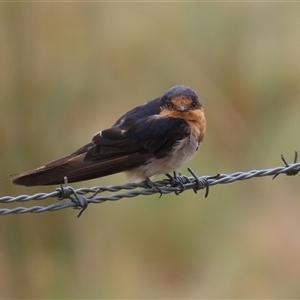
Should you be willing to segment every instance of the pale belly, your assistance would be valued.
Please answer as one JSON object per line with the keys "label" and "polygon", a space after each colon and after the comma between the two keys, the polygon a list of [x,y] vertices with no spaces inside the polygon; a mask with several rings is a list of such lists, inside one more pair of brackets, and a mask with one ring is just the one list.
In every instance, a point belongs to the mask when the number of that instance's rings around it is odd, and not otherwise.
{"label": "pale belly", "polygon": [[167,157],[159,159],[152,158],[145,164],[137,168],[127,171],[126,172],[130,180],[138,181],[142,181],[146,178],[152,178],[158,175],[172,172],[176,170],[185,164],[194,156],[197,151],[199,144],[197,138],[193,135],[189,136],[191,137],[180,141],[173,150]]}

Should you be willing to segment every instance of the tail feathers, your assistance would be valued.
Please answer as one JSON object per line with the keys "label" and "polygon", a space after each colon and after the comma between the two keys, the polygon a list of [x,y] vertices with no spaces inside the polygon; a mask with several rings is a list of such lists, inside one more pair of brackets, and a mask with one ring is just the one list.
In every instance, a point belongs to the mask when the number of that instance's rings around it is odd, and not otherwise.
{"label": "tail feathers", "polygon": [[45,165],[36,169],[30,170],[22,173],[10,175],[11,179],[14,184],[28,186],[44,185],[59,184],[64,183],[64,178],[58,177],[60,178],[53,178],[54,174],[53,173],[55,169],[60,167],[69,161],[73,158],[85,155],[86,152],[95,145],[92,143],[88,143],[73,153],[70,154],[61,158],[48,163]]}
{"label": "tail feathers", "polygon": [[39,168],[22,173],[14,175],[11,178],[13,183],[18,185],[31,186],[46,185],[63,184],[65,180],[64,179],[66,176],[69,183],[87,180],[105,176],[124,171],[136,167],[145,161],[146,158],[137,153],[107,158],[97,161],[85,160],[85,153],[77,155],[72,154]]}

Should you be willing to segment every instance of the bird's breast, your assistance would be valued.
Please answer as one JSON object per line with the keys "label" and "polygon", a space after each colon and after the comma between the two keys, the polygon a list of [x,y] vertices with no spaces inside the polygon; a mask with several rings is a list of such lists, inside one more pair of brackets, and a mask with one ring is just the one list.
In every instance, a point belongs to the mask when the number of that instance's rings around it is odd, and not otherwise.
{"label": "bird's breast", "polygon": [[175,145],[173,149],[170,153],[168,159],[169,160],[166,164],[169,170],[162,173],[167,173],[176,170],[188,162],[196,153],[198,149],[199,145],[198,137],[195,133],[191,133],[189,137],[186,138],[181,140]]}
{"label": "bird's breast", "polygon": [[169,173],[176,170],[185,164],[194,156],[198,149],[199,145],[198,136],[192,132],[188,137],[178,141],[173,147],[173,148],[165,157],[161,158],[157,158],[153,157],[149,159],[142,165],[134,169],[130,170],[126,172],[131,180],[140,181],[146,178],[151,178],[161,174]]}
{"label": "bird's breast", "polygon": [[185,120],[189,124],[191,132],[192,133],[198,138],[199,143],[202,142],[203,139],[206,131],[206,119],[205,117],[203,108],[196,110],[190,112],[188,116],[187,116]]}

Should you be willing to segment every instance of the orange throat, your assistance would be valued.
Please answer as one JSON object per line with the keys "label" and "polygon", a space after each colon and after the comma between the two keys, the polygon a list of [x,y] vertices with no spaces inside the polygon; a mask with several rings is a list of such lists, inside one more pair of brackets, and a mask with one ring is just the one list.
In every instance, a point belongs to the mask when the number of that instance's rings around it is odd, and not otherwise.
{"label": "orange throat", "polygon": [[191,131],[198,139],[199,143],[203,140],[205,134],[206,128],[206,119],[205,117],[203,108],[201,107],[200,109],[192,110],[185,112],[162,110],[160,114],[163,115],[167,117],[183,119],[184,120],[190,125]]}

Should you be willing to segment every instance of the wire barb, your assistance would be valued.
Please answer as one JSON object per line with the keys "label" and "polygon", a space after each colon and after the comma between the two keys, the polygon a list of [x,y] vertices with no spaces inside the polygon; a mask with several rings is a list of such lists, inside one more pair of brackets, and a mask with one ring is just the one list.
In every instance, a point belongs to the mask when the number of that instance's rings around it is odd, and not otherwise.
{"label": "wire barb", "polygon": [[[61,185],[60,188],[58,188],[55,190],[59,192],[58,199],[61,200],[66,199],[70,199],[73,204],[74,202],[74,209],[79,209],[80,211],[78,215],[76,216],[79,218],[87,207],[88,207],[88,200],[84,197],[79,196],[76,191],[72,187],[67,185],[68,184],[68,180],[67,177],[64,177],[64,185]],[[92,198],[100,191],[98,190],[90,197]],[[74,197],[71,196],[74,195]]]}
{"label": "wire barb", "polygon": [[[294,176],[298,174],[299,170],[291,169],[289,170],[288,170],[284,173],[288,176]],[[295,150],[294,153],[294,162],[292,163],[296,164],[298,160],[298,151]],[[289,167],[290,166],[285,159],[282,153],[281,155],[281,159],[284,163],[286,167]],[[279,175],[280,175],[280,172],[279,174],[276,174],[271,178],[274,179]]]}
{"label": "wire barb", "polygon": [[173,175],[173,176],[169,174],[164,174],[169,178],[170,182],[170,186],[173,187],[179,186],[178,187],[181,189],[177,191],[177,190],[173,192],[177,195],[177,196],[185,190],[184,183],[187,181],[181,180],[185,178],[182,176],[181,175],[180,171],[178,176],[174,170]]}
{"label": "wire barb", "polygon": [[188,168],[188,170],[191,174],[195,180],[196,185],[197,186],[193,188],[194,193],[197,194],[198,190],[203,189],[205,188],[206,190],[205,194],[205,198],[207,198],[209,193],[209,183],[207,179],[208,178],[199,178],[191,168]]}
{"label": "wire barb", "polygon": [[[205,189],[205,197],[208,196],[210,187],[217,184],[225,184],[241,180],[247,180],[256,177],[272,176],[274,178],[283,173],[289,176],[293,176],[298,174],[300,170],[300,163],[297,161],[299,152],[295,151],[294,163],[288,164],[282,154],[281,157],[285,166],[261,170],[253,170],[246,172],[238,172],[231,174],[219,174],[212,176],[206,176],[198,177],[192,169],[188,168],[191,177],[174,172],[174,176],[167,175],[168,178],[160,181],[151,182],[156,188],[150,188],[146,181],[139,183],[128,183],[123,185],[105,186],[100,186],[89,188],[83,188],[75,189],[68,185],[68,181],[65,177],[65,184],[57,188],[52,193],[39,193],[32,195],[20,195],[15,197],[9,196],[0,197],[0,203],[26,202],[34,200],[39,201],[50,198],[57,198],[60,202],[45,206],[18,207],[10,209],[6,208],[0,209],[0,215],[31,213],[39,213],[47,211],[56,211],[71,207],[80,210],[78,217],[82,214],[91,203],[97,204],[109,201],[117,201],[123,198],[132,198],[141,195],[151,195],[156,193],[163,194],[167,194],[175,192],[176,196],[187,190],[193,190],[196,194],[198,190]],[[107,196],[101,195],[102,192],[110,192],[111,194]],[[64,199],[69,199],[70,201],[66,203],[60,201]],[[124,193],[115,193],[124,190],[128,191]]]}

